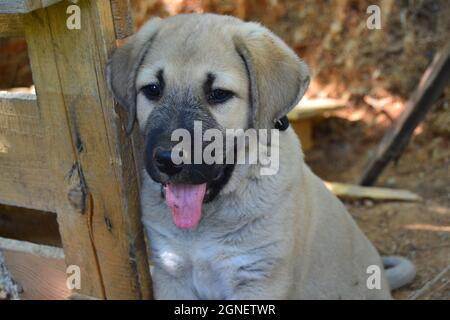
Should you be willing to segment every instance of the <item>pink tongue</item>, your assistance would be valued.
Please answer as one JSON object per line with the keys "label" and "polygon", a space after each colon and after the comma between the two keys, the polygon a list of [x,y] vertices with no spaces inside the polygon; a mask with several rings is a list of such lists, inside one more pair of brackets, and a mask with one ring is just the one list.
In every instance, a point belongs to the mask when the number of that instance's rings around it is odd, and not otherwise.
{"label": "pink tongue", "polygon": [[166,202],[171,212],[175,224],[178,228],[187,229],[191,229],[198,225],[201,217],[202,204],[206,189],[206,183],[200,185],[174,184],[168,184],[165,188],[165,194]]}

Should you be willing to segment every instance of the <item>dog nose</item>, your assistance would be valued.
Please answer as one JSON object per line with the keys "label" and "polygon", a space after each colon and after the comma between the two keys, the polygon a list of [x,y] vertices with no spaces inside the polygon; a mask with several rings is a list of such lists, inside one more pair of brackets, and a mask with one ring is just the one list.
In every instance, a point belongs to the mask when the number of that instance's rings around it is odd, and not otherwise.
{"label": "dog nose", "polygon": [[182,169],[182,164],[176,165],[178,164],[173,163],[171,155],[171,150],[164,150],[160,149],[155,152],[154,157],[156,164],[157,168],[162,172],[170,176],[174,175],[181,171]]}

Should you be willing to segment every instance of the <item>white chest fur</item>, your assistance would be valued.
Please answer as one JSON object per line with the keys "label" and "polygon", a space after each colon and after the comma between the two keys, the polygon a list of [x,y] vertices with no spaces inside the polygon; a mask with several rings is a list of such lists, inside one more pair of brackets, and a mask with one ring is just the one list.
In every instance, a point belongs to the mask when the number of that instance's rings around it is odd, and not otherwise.
{"label": "white chest fur", "polygon": [[252,284],[269,277],[279,259],[267,253],[275,249],[277,243],[260,244],[254,248],[244,247],[244,248],[225,243],[223,238],[215,239],[190,239],[186,238],[181,242],[173,242],[169,241],[155,230],[150,230],[152,246],[152,262],[157,269],[166,274],[164,278],[172,278],[172,282],[181,283],[185,288],[190,288],[194,297],[202,299],[229,299],[236,295],[242,288],[251,288]]}

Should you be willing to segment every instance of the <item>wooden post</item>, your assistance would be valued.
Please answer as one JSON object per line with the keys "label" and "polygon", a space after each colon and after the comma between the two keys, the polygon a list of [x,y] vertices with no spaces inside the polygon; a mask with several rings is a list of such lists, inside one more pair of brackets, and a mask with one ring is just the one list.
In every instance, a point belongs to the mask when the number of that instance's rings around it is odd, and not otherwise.
{"label": "wooden post", "polygon": [[62,2],[44,9],[36,10],[25,17],[25,31],[38,101],[39,110],[49,152],[49,167],[53,178],[42,177],[54,186],[54,199],[67,265],[78,265],[81,270],[81,289],[76,292],[85,295],[108,299],[151,299],[151,282],[143,232],[140,220],[139,187],[132,145],[123,130],[112,99],[107,91],[104,74],[105,63],[115,44],[115,34],[110,1],[92,1],[82,0],[77,3],[81,9],[81,30],[69,30],[66,25],[68,3]]}
{"label": "wooden post", "polygon": [[378,177],[390,161],[394,159],[398,159],[408,143],[411,136],[418,125],[425,117],[435,102],[443,92],[450,80],[450,41],[435,57],[432,63],[427,69],[423,75],[418,87],[414,92],[408,101],[402,114],[396,122],[385,135],[379,145],[373,158],[368,164],[363,174],[360,184],[366,186],[373,185],[376,181]]}
{"label": "wooden post", "polygon": [[116,39],[123,39],[133,34],[133,24],[131,10],[130,0],[111,0],[111,6],[113,14],[115,31]]}

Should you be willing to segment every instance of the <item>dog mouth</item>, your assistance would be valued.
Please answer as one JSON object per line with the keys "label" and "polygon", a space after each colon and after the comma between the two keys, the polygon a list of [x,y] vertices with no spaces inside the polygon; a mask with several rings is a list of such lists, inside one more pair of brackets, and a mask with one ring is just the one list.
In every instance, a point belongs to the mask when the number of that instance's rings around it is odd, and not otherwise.
{"label": "dog mouth", "polygon": [[220,191],[230,178],[235,165],[227,165],[213,180],[199,184],[179,183],[171,183],[169,182],[161,185],[161,195],[165,200],[167,206],[171,214],[174,224],[181,229],[194,229],[200,222],[202,215],[202,210],[203,204],[214,200]]}

